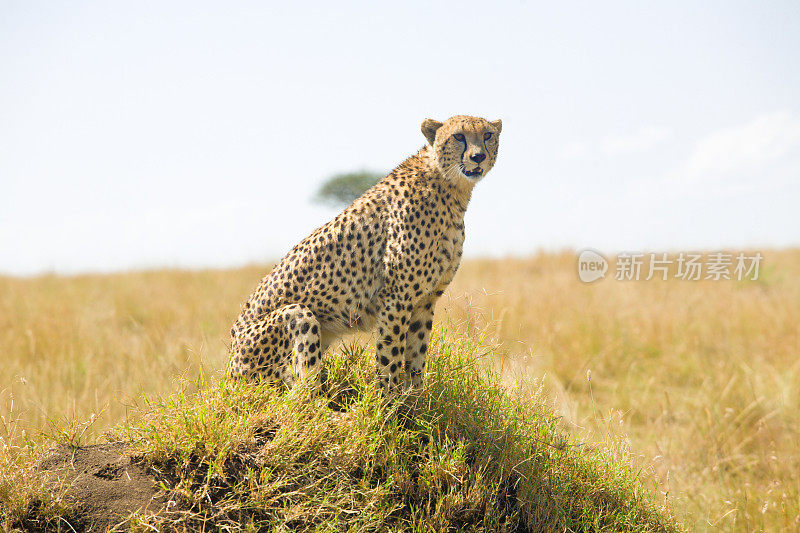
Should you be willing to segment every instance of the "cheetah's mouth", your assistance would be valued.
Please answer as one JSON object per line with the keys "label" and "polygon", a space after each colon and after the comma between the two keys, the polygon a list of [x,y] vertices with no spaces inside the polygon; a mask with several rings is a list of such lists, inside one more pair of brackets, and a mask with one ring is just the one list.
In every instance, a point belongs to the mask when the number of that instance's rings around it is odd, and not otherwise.
{"label": "cheetah's mouth", "polygon": [[465,169],[462,170],[465,176],[473,178],[474,177],[478,177],[482,175],[484,171],[479,167],[477,167],[473,170],[469,171]]}

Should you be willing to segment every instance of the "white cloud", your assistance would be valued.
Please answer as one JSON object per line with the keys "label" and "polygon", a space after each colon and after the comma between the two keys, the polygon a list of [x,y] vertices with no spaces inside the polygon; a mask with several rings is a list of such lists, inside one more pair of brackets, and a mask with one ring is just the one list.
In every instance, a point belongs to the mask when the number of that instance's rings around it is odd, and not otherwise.
{"label": "white cloud", "polygon": [[795,173],[795,178],[800,179],[800,119],[786,112],[762,114],[749,123],[715,132],[697,142],[687,162],[676,171],[667,176],[666,181],[674,185],[726,184],[731,185],[744,181],[757,182],[784,180],[788,173]]}
{"label": "white cloud", "polygon": [[706,198],[711,202],[723,197],[729,201],[756,196],[772,195],[776,202],[785,200],[788,196],[797,195],[797,187],[800,182],[800,118],[787,112],[760,114],[748,123],[715,131],[701,138],[694,143],[686,159],[657,178],[641,180],[631,183],[627,192],[628,198],[641,200],[645,198],[652,199],[656,195],[662,201],[675,201],[691,198]]}

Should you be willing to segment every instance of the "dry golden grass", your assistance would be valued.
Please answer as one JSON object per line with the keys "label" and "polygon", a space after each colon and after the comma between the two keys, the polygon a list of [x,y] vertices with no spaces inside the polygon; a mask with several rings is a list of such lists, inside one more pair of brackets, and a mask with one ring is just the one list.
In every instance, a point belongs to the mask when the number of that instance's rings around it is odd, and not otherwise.
{"label": "dry golden grass", "polygon": [[[574,254],[541,254],[528,259],[466,261],[439,307],[439,320],[449,317],[459,331],[489,335],[504,346],[497,363],[509,383],[522,377],[541,381],[567,428],[587,442],[625,440],[679,515],[685,513],[690,527],[698,529],[775,530],[800,528],[800,392],[800,250],[766,252],[759,281],[742,282],[682,281],[620,282],[609,279],[586,286],[577,279]],[[54,431],[47,420],[67,420],[57,431],[70,431],[88,441],[126,417],[127,399],[173,391],[175,377],[224,367],[229,326],[243,301],[267,269],[261,266],[227,271],[167,271],[74,277],[0,278],[0,438],[19,441],[22,432]],[[81,423],[102,412],[92,426]]]}
{"label": "dry golden grass", "polygon": [[449,290],[451,312],[460,321],[478,329],[485,327],[505,343],[507,354],[502,366],[511,379],[522,373],[541,375],[566,423],[593,440],[624,437],[677,510],[687,512],[689,527],[734,530],[795,530],[800,528],[800,273],[800,251],[767,252],[758,281],[617,281],[608,279],[588,285],[578,282],[574,254],[540,255],[531,259],[468,262]]}
{"label": "dry golden grass", "polygon": [[105,409],[95,426],[87,431],[86,437],[91,437],[125,417],[127,400],[141,394],[165,393],[171,390],[175,375],[196,375],[203,360],[213,369],[223,364],[229,327],[238,310],[239,303],[263,274],[264,266],[229,271],[206,271],[188,272],[166,271],[69,277],[46,276],[29,279],[0,278],[0,352],[2,356],[0,401],[7,419],[13,403],[14,411],[9,418],[21,417],[26,428],[48,430],[48,419],[85,420]]}

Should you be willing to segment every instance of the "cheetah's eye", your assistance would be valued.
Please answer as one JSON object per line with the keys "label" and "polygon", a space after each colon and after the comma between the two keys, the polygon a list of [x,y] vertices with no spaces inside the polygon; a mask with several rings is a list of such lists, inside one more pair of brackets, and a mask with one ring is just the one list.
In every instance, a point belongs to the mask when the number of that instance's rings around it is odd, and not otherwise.
{"label": "cheetah's eye", "polygon": [[463,134],[458,133],[453,135],[453,138],[460,142],[464,142],[465,138]]}
{"label": "cheetah's eye", "polygon": [[491,138],[493,134],[492,132],[488,132],[484,134],[483,138],[485,141],[491,139]]}

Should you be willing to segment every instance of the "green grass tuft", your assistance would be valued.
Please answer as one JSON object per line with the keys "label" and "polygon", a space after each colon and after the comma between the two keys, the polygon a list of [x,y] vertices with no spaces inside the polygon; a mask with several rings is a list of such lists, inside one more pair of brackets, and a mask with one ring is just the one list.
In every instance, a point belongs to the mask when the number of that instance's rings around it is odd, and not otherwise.
{"label": "green grass tuft", "polygon": [[133,529],[218,529],[288,531],[678,531],[683,529],[652,497],[620,449],[588,449],[568,436],[537,394],[508,392],[477,360],[479,349],[465,339],[459,344],[446,343],[434,337],[423,392],[389,403],[374,391],[372,357],[365,348],[353,345],[327,357],[327,390],[318,396],[304,383],[287,392],[259,383],[190,383],[167,399],[147,400],[143,417],[115,430],[116,437],[130,439],[141,459],[151,466],[173,502],[168,511],[132,517]]}

